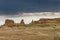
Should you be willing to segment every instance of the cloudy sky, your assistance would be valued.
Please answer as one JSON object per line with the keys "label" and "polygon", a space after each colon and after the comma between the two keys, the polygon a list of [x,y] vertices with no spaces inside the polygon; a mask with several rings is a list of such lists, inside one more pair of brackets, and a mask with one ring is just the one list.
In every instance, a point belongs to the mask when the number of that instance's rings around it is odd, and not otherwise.
{"label": "cloudy sky", "polygon": [[0,0],[0,14],[5,14],[10,15],[11,14],[15,15],[13,14],[18,14],[20,11],[20,13],[25,12],[29,12],[27,13],[34,12],[55,12],[60,11],[60,0]]}
{"label": "cloudy sky", "polygon": [[[45,18],[45,17],[49,18],[50,17],[51,18],[56,17],[60,17],[60,0],[0,0],[0,25],[4,23],[5,19],[12,19],[16,21],[17,22],[19,22],[19,19],[25,19],[25,21],[26,23],[31,22],[32,18],[33,20],[37,20],[42,17]],[[28,19],[28,20],[27,21],[27,19]]]}

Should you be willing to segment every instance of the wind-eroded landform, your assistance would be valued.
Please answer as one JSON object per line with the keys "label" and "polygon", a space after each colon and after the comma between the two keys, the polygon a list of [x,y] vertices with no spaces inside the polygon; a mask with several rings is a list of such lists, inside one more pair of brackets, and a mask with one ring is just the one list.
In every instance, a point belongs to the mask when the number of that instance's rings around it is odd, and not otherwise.
{"label": "wind-eroded landform", "polygon": [[0,28],[0,40],[60,40],[60,18],[49,19],[45,19],[43,18],[37,21],[33,21],[32,19],[32,22],[28,24],[25,24],[23,20],[22,19],[20,23],[16,23],[12,20],[7,19],[5,22],[5,24],[3,24]]}

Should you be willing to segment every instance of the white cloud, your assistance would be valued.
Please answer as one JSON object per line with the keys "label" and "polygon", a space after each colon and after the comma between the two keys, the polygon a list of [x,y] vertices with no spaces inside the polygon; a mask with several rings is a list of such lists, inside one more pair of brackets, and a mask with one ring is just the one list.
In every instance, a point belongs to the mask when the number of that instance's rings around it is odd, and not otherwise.
{"label": "white cloud", "polygon": [[33,13],[24,13],[20,14],[20,13],[17,15],[24,16],[60,16],[60,12],[37,12]]}
{"label": "white cloud", "polygon": [[0,15],[0,18],[7,18],[12,17],[10,18],[15,17],[20,17],[31,16],[38,16],[42,17],[43,16],[48,17],[46,16],[51,17],[52,16],[53,17],[57,17],[55,16],[59,17],[60,16],[60,12],[37,12],[33,13],[19,13],[15,15]]}

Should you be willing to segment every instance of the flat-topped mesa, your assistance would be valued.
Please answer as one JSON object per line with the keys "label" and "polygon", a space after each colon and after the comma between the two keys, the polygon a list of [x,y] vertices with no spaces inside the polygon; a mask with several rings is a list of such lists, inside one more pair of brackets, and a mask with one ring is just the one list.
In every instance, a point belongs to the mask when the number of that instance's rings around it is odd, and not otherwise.
{"label": "flat-topped mesa", "polygon": [[14,25],[15,23],[13,20],[7,19],[5,20],[5,24],[3,25],[8,26],[10,27]]}

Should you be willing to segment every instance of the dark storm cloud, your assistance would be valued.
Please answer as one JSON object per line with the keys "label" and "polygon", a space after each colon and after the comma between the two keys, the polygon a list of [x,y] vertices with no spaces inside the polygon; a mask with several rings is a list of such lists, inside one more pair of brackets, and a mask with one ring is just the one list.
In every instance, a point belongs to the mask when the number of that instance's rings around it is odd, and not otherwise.
{"label": "dark storm cloud", "polygon": [[21,12],[19,13],[25,12],[29,12],[27,13],[34,12],[48,12],[46,11],[51,12],[55,12],[59,11],[60,13],[60,0],[0,0],[0,14],[5,14],[10,15],[11,14],[15,15],[13,14],[19,14],[16,12]]}

